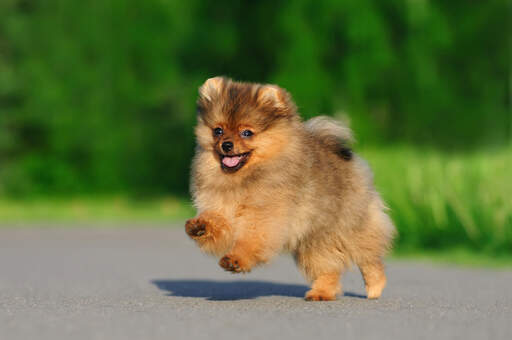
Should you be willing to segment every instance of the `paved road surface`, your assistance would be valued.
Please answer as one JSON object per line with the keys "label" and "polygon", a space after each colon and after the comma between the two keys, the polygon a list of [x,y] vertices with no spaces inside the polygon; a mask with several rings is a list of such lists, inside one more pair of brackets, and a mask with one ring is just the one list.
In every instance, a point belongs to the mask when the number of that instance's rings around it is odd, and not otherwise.
{"label": "paved road surface", "polygon": [[216,266],[216,261],[201,254],[191,241],[186,238],[182,228],[132,228],[125,229],[0,229],[0,340],[33,339],[123,339],[310,339],[512,339],[512,270],[464,269],[410,262],[388,262],[388,287],[379,301],[364,300],[364,288],[358,271],[349,272],[343,279],[346,294],[334,302],[306,302],[302,298],[307,288],[289,257],[282,257],[270,265],[242,277],[226,273]]}

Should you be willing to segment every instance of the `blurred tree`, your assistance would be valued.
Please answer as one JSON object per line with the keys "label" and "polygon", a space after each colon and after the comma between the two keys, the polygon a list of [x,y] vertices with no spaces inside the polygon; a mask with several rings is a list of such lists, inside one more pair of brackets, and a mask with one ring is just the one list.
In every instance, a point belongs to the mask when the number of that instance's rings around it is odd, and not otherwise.
{"label": "blurred tree", "polygon": [[509,8],[507,0],[491,0],[478,2],[419,0],[274,1],[242,2],[238,1],[114,0],[65,1],[61,0],[2,0],[0,9],[0,188],[11,194],[104,192],[157,193],[186,191],[189,162],[193,152],[194,105],[197,87],[209,76],[223,74],[242,80],[278,83],[292,92],[304,117],[347,111],[360,143],[402,142],[461,148],[505,143],[510,116],[508,105],[510,54],[506,44],[509,31]]}

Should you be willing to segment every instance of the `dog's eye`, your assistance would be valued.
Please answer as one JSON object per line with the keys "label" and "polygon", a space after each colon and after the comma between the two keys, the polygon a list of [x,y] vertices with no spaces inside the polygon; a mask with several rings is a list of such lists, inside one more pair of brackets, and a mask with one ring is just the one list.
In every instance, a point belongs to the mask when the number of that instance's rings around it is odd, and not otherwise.
{"label": "dog's eye", "polygon": [[245,138],[250,137],[254,134],[253,133],[251,130],[245,130],[241,132],[241,136]]}
{"label": "dog's eye", "polygon": [[215,136],[219,136],[223,134],[223,129],[218,127],[219,128],[215,128],[214,131],[213,130]]}

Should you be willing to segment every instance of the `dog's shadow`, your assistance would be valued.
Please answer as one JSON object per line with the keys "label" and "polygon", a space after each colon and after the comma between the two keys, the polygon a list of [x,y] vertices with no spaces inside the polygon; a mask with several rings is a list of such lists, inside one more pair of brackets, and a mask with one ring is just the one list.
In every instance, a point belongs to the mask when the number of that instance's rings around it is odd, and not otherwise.
{"label": "dog's shadow", "polygon": [[[168,296],[204,298],[208,300],[218,301],[225,300],[233,300],[252,299],[260,297],[271,296],[298,297],[303,298],[306,292],[309,288],[305,285],[281,283],[262,281],[223,281],[201,280],[153,280],[152,283],[161,290],[166,291]],[[344,296],[359,298],[366,298],[366,296],[354,293],[346,292]]]}

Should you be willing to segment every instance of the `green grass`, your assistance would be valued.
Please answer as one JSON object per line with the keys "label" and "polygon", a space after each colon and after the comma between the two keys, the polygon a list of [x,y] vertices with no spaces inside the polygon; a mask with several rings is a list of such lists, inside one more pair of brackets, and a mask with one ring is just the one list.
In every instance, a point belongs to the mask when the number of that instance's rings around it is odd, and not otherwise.
{"label": "green grass", "polygon": [[102,222],[145,221],[154,222],[183,220],[194,215],[194,209],[189,200],[172,197],[168,197],[146,200],[136,200],[123,197],[78,197],[66,199],[62,198],[57,199],[39,198],[27,200],[0,200],[0,222],[5,226],[19,222],[33,223],[38,222]]}
{"label": "green grass", "polygon": [[422,249],[434,250],[464,247],[470,250],[495,256],[506,254],[512,255],[512,148],[486,150],[463,154],[452,154],[407,148],[390,148],[388,149],[365,149],[361,154],[368,160],[374,171],[376,184],[391,209],[390,213],[399,230],[399,237],[396,242],[397,248],[407,252]]}
{"label": "green grass", "polygon": [[467,267],[474,267],[503,268],[510,269],[512,266],[512,254],[505,254],[495,255],[479,252],[462,246],[462,247],[449,248],[445,249],[423,249],[407,250],[395,249],[390,256],[394,261],[408,261],[412,260],[429,263],[444,264],[451,265],[455,264]]}

